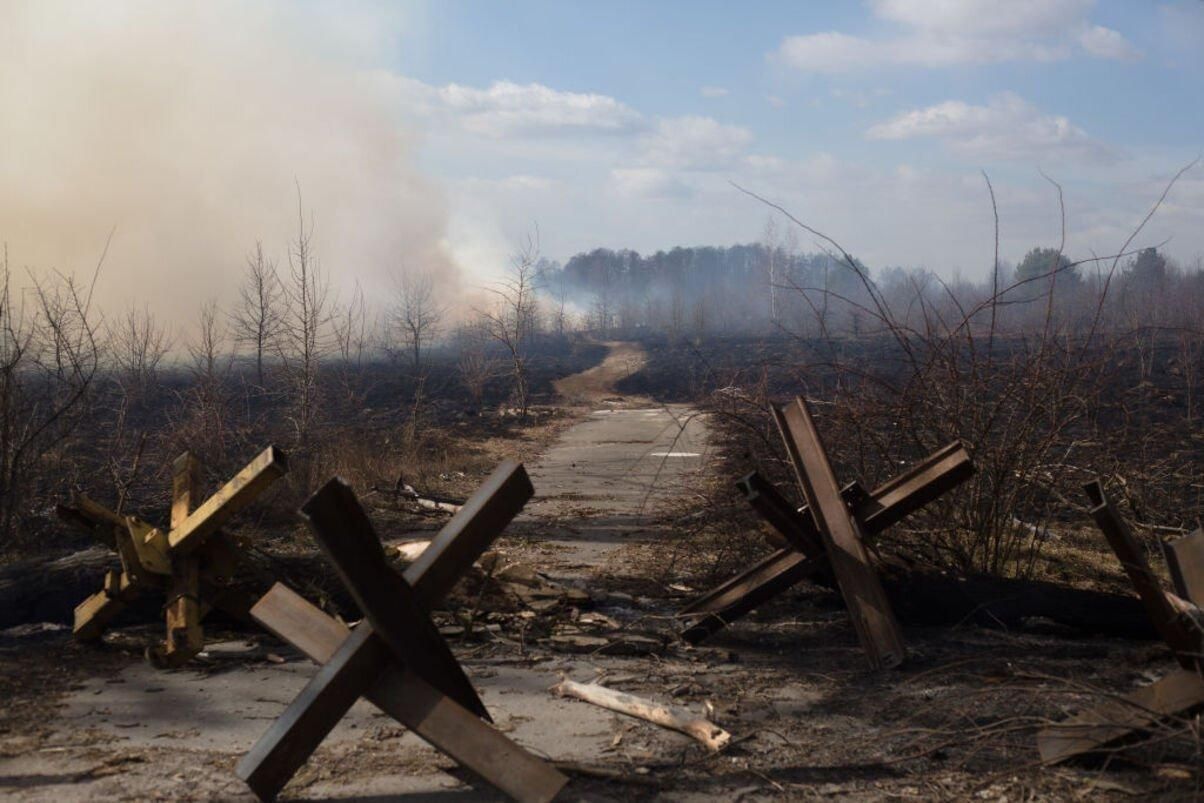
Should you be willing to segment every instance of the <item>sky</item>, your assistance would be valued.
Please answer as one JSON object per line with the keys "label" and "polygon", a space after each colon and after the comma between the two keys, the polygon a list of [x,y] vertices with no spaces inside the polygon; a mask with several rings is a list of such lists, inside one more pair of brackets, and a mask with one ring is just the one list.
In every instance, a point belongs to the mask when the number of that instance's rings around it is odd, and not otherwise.
{"label": "sky", "polygon": [[[1000,210],[1001,257],[1015,263],[1030,247],[1057,245],[1062,233],[1057,190],[1041,172],[1064,187],[1068,252],[1075,258],[1114,253],[1145,214],[1171,176],[1204,149],[1204,3],[1070,0],[870,0],[866,2],[473,2],[444,0],[407,7],[390,68],[403,78],[406,112],[420,134],[417,164],[447,195],[450,247],[466,267],[493,262],[526,231],[537,225],[544,253],[557,260],[597,246],[652,251],[677,245],[727,244],[760,239],[770,209],[734,189],[733,182],[779,203],[872,265],[925,266],[949,275],[986,276],[994,248],[992,213],[983,171],[992,179]],[[1159,245],[1188,265],[1204,252],[1204,168],[1187,173],[1137,243]],[[805,233],[800,247],[817,247]]]}
{"label": "sky", "polygon": [[[1064,190],[1067,253],[1077,260],[1116,252],[1175,173],[1204,149],[1204,3],[1199,0],[875,0],[836,2],[457,0],[178,0],[0,0],[0,236],[15,272],[48,270],[88,279],[108,243],[97,299],[109,310],[146,307],[182,329],[204,300],[231,303],[256,241],[284,272],[300,219],[336,291],[346,299],[356,283],[377,303],[395,297],[400,274],[420,270],[434,274],[445,297],[468,309],[535,230],[544,256],[561,261],[597,246],[650,252],[679,245],[727,245],[761,240],[772,211],[736,185],[780,204],[872,266],[927,267],[951,278],[988,276],[995,248],[988,175],[998,201],[1001,257],[1015,263],[1033,246],[1057,246],[1062,234],[1056,181]],[[1188,266],[1204,254],[1204,167],[1186,173],[1133,245],[1157,245]],[[816,239],[800,231],[799,248],[818,250]]]}

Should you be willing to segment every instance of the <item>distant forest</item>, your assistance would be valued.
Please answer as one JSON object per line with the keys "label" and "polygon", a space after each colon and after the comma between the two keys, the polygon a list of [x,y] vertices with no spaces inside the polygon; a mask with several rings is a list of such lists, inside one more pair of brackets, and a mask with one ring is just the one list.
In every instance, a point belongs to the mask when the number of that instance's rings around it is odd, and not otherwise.
{"label": "distant forest", "polygon": [[1194,315],[1204,297],[1204,273],[1198,258],[1187,269],[1174,263],[1155,248],[1143,248],[1116,258],[1075,261],[1051,247],[1034,247],[1015,267],[1001,262],[995,278],[945,280],[927,269],[892,267],[873,269],[854,257],[851,263],[839,254],[798,252],[789,245],[755,243],[722,247],[679,247],[645,256],[635,251],[600,248],[577,254],[563,264],[542,259],[538,265],[546,326],[558,331],[579,327],[606,334],[634,334],[645,331],[685,334],[786,331],[798,334],[861,334],[881,328],[884,307],[891,321],[922,325],[924,316],[974,308],[995,301],[997,323],[1021,326],[1053,315],[1062,323],[1156,324]]}

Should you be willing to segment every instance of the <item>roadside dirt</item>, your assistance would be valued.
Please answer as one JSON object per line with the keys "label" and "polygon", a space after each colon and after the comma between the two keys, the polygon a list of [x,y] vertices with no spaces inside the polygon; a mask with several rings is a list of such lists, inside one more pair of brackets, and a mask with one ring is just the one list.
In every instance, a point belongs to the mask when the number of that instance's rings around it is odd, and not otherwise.
{"label": "roadside dirt", "polygon": [[[1047,770],[1037,766],[1032,732],[1040,724],[1081,706],[1096,689],[1124,691],[1171,668],[1164,651],[1153,645],[1074,637],[1039,626],[1011,633],[966,628],[908,629],[909,662],[899,671],[868,673],[838,597],[804,585],[699,648],[677,640],[673,611],[702,588],[684,586],[665,560],[670,549],[684,549],[678,522],[700,513],[695,498],[710,469],[705,421],[690,408],[619,395],[613,385],[645,362],[640,349],[613,343],[604,363],[557,385],[582,415],[528,465],[538,495],[498,543],[506,561],[573,594],[570,602],[539,602],[511,613],[483,611],[470,636],[447,615],[438,619],[500,728],[529,750],[574,768],[565,800],[1020,799],[1088,799],[1192,795],[1190,757],[1175,746],[1137,757],[1146,767],[1083,765]],[[154,670],[141,659],[141,646],[158,633],[147,627],[114,632],[100,648],[79,648],[64,629],[26,628],[0,636],[0,795],[26,801],[121,800],[253,800],[231,772],[236,762],[314,672],[314,666],[264,634],[229,633],[195,665],[172,673]],[[285,791],[286,800],[492,800],[495,796],[462,783],[449,762],[366,703],[359,703]],[[711,715],[734,736],[732,747],[713,755],[682,735],[549,693],[562,676],[606,685]],[[381,536],[394,541],[411,535],[381,516]]]}

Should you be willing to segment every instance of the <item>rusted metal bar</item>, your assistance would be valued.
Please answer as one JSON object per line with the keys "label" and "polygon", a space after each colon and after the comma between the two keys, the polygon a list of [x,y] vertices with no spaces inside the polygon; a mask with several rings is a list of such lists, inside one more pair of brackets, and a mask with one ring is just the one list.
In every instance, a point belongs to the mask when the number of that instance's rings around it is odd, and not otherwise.
{"label": "rusted metal bar", "polygon": [[1198,529],[1188,535],[1165,544],[1165,554],[1174,588],[1179,596],[1190,601],[1198,606],[1204,606],[1204,529]]}
{"label": "rusted metal bar", "polygon": [[752,507],[766,520],[781,537],[782,542],[779,546],[789,546],[809,557],[820,559],[824,557],[824,546],[813,519],[805,508],[800,509],[791,504],[775,487],[755,471],[739,479],[736,484]]}
{"label": "rusted metal bar", "polygon": [[[303,507],[320,542],[368,619],[347,636],[328,663],[240,763],[237,772],[262,799],[271,799],[303,763],[358,696],[368,693],[378,679],[388,677],[392,667],[418,678],[445,700],[471,715],[453,697],[469,703],[478,715],[485,712],[469,682],[423,611],[449,591],[459,577],[517,513],[534,492],[522,466],[508,461],[493,474],[402,577],[390,569],[366,516],[345,484],[333,480]],[[266,626],[283,631],[295,623],[285,619]],[[401,704],[412,701],[400,690]],[[257,617],[271,613],[257,606]],[[546,788],[546,779],[530,788]],[[359,653],[367,654],[371,660],[364,662]],[[315,635],[308,636],[311,649]],[[350,684],[341,673],[351,676]]]}
{"label": "rusted metal bar", "polygon": [[[544,803],[553,799],[568,779],[553,767],[524,750],[502,734],[444,695],[417,675],[396,663],[390,663],[363,696],[482,781],[514,799],[526,803]],[[277,583],[252,609],[254,618],[283,640],[291,644],[320,665],[329,662],[351,631],[283,585]]]}
{"label": "rusted metal bar", "polygon": [[522,509],[534,494],[533,486],[523,466],[516,461],[508,460],[502,462],[435,537],[429,546],[406,570],[405,577],[424,604],[430,605],[446,596],[464,572]]}
{"label": "rusted metal bar", "polygon": [[[867,537],[873,537],[973,475],[973,465],[967,452],[959,441],[942,448],[908,471],[867,494],[859,483],[849,483],[840,493],[861,523]],[[800,561],[788,559],[787,553],[800,554],[789,549],[780,550],[695,600],[680,611],[679,615],[707,614],[704,620],[691,625],[682,632],[682,637],[693,644],[701,641],[803,579],[831,571],[821,547],[820,558],[804,567]],[[806,506],[797,509],[771,484],[754,471],[736,482],[754,508],[766,518],[787,543],[786,532],[794,532],[793,542],[818,543],[820,536]]]}
{"label": "rusted metal bar", "polygon": [[323,552],[335,568],[342,582],[379,637],[387,643],[397,657],[431,684],[479,716],[489,719],[486,708],[435,626],[419,602],[415,591],[387,561],[381,542],[350,486],[336,477],[316,492],[301,509]]}
{"label": "rusted metal bar", "polygon": [[1038,750],[1043,763],[1054,764],[1076,756],[1098,751],[1134,733],[1148,729],[1164,718],[1183,715],[1204,705],[1204,679],[1194,670],[1180,669],[1147,686],[1041,730],[1037,735]]}
{"label": "rusted metal bar", "polygon": [[1100,482],[1096,480],[1086,484],[1084,488],[1093,506],[1089,512],[1097,526],[1104,534],[1142,601],[1156,629],[1175,654],[1177,660],[1186,670],[1196,667],[1201,645],[1200,633],[1186,624],[1169,601],[1158,580],[1149,567],[1142,548],[1123,519],[1117,512],[1106,495]]}
{"label": "rusted metal bar", "polygon": [[825,545],[825,549],[860,641],[872,668],[892,667],[902,663],[906,654],[901,632],[865,546],[862,526],[846,506],[841,496],[840,488],[805,400],[800,397],[782,409],[775,409],[775,415],[805,498]]}
{"label": "rusted metal bar", "polygon": [[786,549],[778,551],[754,565],[750,570],[720,586],[708,594],[696,600],[678,615],[702,615],[701,619],[693,623],[682,631],[681,636],[687,642],[696,644],[806,578],[826,570],[826,563],[809,558],[793,550]]}

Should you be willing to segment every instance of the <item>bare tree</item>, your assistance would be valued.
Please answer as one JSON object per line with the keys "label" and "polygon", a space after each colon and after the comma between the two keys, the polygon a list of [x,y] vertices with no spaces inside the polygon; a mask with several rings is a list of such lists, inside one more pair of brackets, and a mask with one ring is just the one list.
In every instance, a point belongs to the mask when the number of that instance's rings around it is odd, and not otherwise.
{"label": "bare tree", "polygon": [[350,300],[346,305],[332,304],[332,313],[331,318],[333,334],[338,351],[338,356],[348,368],[361,368],[372,335],[369,329],[366,299],[362,288],[357,281]]}
{"label": "bare tree", "polygon": [[306,222],[300,189],[298,187],[298,230],[288,252],[289,273],[283,285],[283,296],[286,301],[281,323],[279,349],[290,381],[294,407],[293,420],[299,444],[307,444],[317,407],[317,377],[321,361],[328,347],[326,334],[329,321],[329,283],[313,253],[312,242],[313,224]]}
{"label": "bare tree", "polygon": [[227,434],[225,415],[228,401],[228,381],[233,358],[227,348],[227,330],[222,324],[222,314],[215,301],[210,300],[202,305],[195,337],[188,347],[193,385],[182,400],[186,408],[188,421],[177,426],[177,430],[186,434],[184,446],[202,455],[207,463],[219,463],[224,459]]}
{"label": "bare tree", "polygon": [[529,404],[529,388],[526,362],[527,346],[537,324],[536,287],[536,265],[539,253],[538,234],[537,229],[534,235],[528,235],[513,257],[506,276],[493,287],[487,288],[496,298],[494,306],[480,312],[483,324],[489,336],[504,347],[510,358],[514,401],[522,417],[526,417]]}
{"label": "bare tree", "polygon": [[365,396],[367,375],[364,369],[364,361],[374,334],[370,326],[366,298],[358,280],[349,302],[344,305],[336,302],[332,303],[331,319],[333,335],[338,354],[338,376],[342,403],[354,407],[360,404]]}
{"label": "bare tree", "polygon": [[157,382],[159,365],[171,349],[172,338],[147,307],[140,310],[132,308],[111,328],[110,337],[113,359],[127,395],[134,399],[140,399]]}
{"label": "bare tree", "polygon": [[438,337],[445,310],[436,300],[432,273],[428,270],[403,271],[400,277],[397,299],[393,314],[393,320],[401,334],[402,343],[409,350],[415,372],[420,370],[423,349]]}
{"label": "bare tree", "polygon": [[267,259],[263,252],[262,243],[256,242],[255,249],[247,258],[247,270],[241,287],[239,304],[231,316],[235,343],[253,350],[255,360],[257,380],[261,388],[265,383],[264,363],[265,355],[271,351],[281,330],[285,305],[284,290],[276,271],[276,262]]}
{"label": "bare tree", "polygon": [[482,407],[486,385],[494,375],[496,368],[494,359],[489,355],[487,345],[488,334],[480,323],[463,326],[459,335],[460,353],[457,367],[460,375],[461,381],[473,402],[475,410],[479,412]]}

